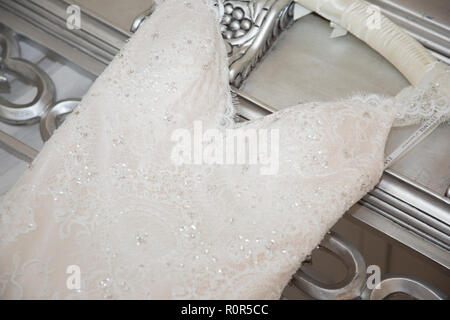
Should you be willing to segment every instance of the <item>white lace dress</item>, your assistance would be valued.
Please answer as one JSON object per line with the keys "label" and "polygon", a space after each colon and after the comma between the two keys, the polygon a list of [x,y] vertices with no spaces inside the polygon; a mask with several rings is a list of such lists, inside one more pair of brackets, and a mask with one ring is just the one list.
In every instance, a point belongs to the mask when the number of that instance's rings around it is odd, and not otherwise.
{"label": "white lace dress", "polygon": [[[200,0],[165,2],[142,27],[94,84],[78,108],[57,131],[25,174],[0,204],[0,298],[143,299],[276,299],[300,264],[341,216],[348,209],[376,184],[382,173],[385,141],[394,120],[400,124],[417,122],[431,110],[418,100],[425,110],[404,103],[416,94],[428,102],[436,84],[427,80],[423,90],[410,88],[397,98],[387,99],[368,97],[328,103],[311,103],[290,108],[261,119],[244,124],[244,128],[279,129],[279,169],[276,175],[261,175],[259,165],[175,165],[170,159],[174,143],[170,138],[175,129],[193,130],[193,121],[202,121],[204,127],[224,130],[230,123],[232,108],[228,84],[227,57],[214,11]],[[74,289],[67,285],[72,265],[80,269],[81,287]],[[448,78],[446,67],[438,65],[444,76]]]}

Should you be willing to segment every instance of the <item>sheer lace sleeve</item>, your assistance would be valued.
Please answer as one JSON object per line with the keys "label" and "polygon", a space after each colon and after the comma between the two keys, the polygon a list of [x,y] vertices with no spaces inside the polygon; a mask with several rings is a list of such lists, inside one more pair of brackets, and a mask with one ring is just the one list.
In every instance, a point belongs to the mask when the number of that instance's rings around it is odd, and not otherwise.
{"label": "sheer lace sleeve", "polygon": [[394,123],[395,126],[404,126],[419,123],[429,118],[434,114],[442,115],[442,120],[445,121],[450,117],[450,68],[445,63],[436,63],[432,70],[428,72],[422,81],[415,87],[411,86],[404,89],[393,99],[392,103],[396,113],[396,119]]}

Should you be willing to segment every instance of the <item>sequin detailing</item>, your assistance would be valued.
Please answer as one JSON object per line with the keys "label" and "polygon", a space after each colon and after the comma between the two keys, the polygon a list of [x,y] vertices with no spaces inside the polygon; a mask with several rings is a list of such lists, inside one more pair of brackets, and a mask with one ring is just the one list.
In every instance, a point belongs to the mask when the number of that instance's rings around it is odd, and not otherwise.
{"label": "sequin detailing", "polygon": [[[300,264],[317,245],[330,227],[357,201],[376,184],[382,172],[385,141],[395,116],[384,108],[356,100],[325,103],[311,103],[287,109],[255,121],[238,125],[245,128],[278,129],[280,134],[280,162],[278,175],[261,176],[258,166],[238,165],[173,165],[170,160],[172,145],[170,138],[172,131],[181,127],[192,131],[194,121],[203,121],[204,126],[220,127],[230,101],[226,52],[216,18],[201,0],[183,1],[166,1],[140,29],[94,84],[79,106],[48,142],[30,169],[4,198],[0,206],[0,298],[178,299],[182,298],[197,299],[276,299]],[[68,290],[66,268],[70,265],[80,266],[80,290]]]}

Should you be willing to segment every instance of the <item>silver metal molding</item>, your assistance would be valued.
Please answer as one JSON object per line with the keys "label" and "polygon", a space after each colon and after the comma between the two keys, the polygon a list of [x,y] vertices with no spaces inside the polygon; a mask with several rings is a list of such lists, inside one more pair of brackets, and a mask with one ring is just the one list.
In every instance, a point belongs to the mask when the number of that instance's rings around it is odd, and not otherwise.
{"label": "silver metal molding", "polygon": [[82,11],[81,16],[81,30],[69,30],[66,26],[67,15],[66,10],[70,4],[62,0],[0,0],[0,21],[7,25],[15,31],[24,35],[62,55],[93,74],[99,75],[111,61],[129,37],[128,34]]}

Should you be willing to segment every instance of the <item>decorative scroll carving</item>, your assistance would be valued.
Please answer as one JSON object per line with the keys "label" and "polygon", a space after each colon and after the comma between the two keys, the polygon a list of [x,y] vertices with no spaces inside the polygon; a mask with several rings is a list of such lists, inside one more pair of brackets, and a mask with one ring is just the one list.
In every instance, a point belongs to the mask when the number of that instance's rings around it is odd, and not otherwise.
{"label": "decorative scroll carving", "polygon": [[221,24],[221,29],[223,37],[226,41],[229,59],[230,73],[230,83],[238,88],[249,74],[256,64],[274,43],[280,33],[291,25],[294,20],[294,2],[291,0],[256,0],[246,1],[228,0],[224,2],[224,15]]}

